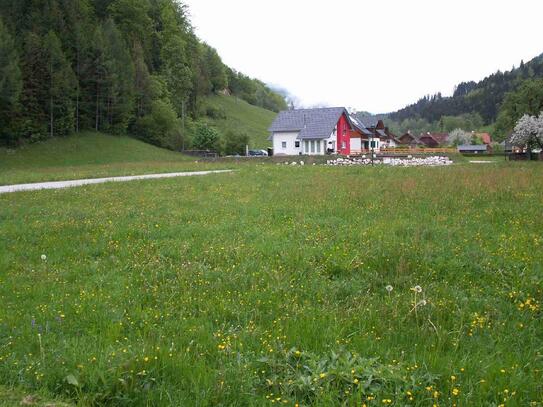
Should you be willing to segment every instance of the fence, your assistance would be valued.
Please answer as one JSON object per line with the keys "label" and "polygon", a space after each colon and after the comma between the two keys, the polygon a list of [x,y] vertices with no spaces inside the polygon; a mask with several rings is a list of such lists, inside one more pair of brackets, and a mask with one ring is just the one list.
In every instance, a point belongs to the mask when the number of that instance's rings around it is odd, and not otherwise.
{"label": "fence", "polygon": [[[379,150],[375,149],[374,153],[382,155],[384,154],[401,155],[424,154],[446,154],[457,153],[457,149],[453,148],[423,148],[415,147],[411,148],[407,147],[397,147],[395,148],[382,148]],[[351,150],[351,155],[356,155],[371,154],[373,151],[366,149],[360,150]]]}
{"label": "fence", "polygon": [[527,160],[543,161],[543,152],[538,153],[530,152],[532,153],[526,152],[512,152],[514,153],[509,153],[507,154],[507,158],[512,161],[529,161]]}

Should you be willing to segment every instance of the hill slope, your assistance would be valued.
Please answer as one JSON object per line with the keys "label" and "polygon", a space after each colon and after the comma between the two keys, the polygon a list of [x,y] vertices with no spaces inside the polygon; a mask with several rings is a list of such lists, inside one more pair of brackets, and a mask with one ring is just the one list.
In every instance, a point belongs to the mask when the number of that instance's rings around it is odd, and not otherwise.
{"label": "hill slope", "polygon": [[56,138],[43,142],[33,144],[14,150],[0,148],[0,185],[30,182],[102,177],[103,176],[129,175],[186,170],[211,166],[213,164],[196,164],[193,158],[168,150],[156,147],[133,138],[107,135],[100,133],[82,133],[64,138]]}
{"label": "hill slope", "polygon": [[439,121],[442,116],[455,116],[472,113],[478,113],[483,119],[485,124],[491,124],[496,120],[500,107],[507,92],[515,91],[524,80],[543,77],[543,54],[526,63],[521,62],[520,67],[504,72],[499,71],[478,82],[464,82],[457,85],[452,97],[444,97],[440,94],[424,97],[417,102],[389,115],[390,119],[400,122],[407,119],[420,118],[424,119],[431,123]]}
{"label": "hill slope", "polygon": [[218,129],[224,134],[229,131],[240,133],[245,133],[249,136],[250,142],[250,148],[265,148],[271,146],[267,139],[269,135],[268,129],[275,117],[277,113],[250,104],[236,97],[220,95],[216,95],[206,99],[205,105],[207,109],[208,113],[207,121]]}

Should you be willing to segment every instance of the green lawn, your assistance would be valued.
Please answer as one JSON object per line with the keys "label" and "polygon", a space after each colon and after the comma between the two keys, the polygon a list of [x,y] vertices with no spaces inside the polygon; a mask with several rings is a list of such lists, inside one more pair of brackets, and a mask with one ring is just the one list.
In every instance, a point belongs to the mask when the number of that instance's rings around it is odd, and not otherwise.
{"label": "green lawn", "polygon": [[231,96],[217,95],[206,99],[206,106],[210,106],[225,114],[226,119],[208,119],[209,122],[220,130],[223,134],[229,131],[245,133],[249,136],[250,142],[250,148],[266,148],[272,145],[267,139],[269,135],[268,129],[276,116],[276,113],[270,111],[256,106],[251,105],[241,99]]}
{"label": "green lawn", "polygon": [[6,185],[19,183],[103,177],[108,176],[127,175],[179,171],[217,167],[211,164],[194,163],[195,159],[181,154],[153,146],[129,137],[114,136],[97,133],[84,133],[64,138],[57,138],[41,143],[32,144],[19,149],[0,149],[0,185]]}
{"label": "green lawn", "polygon": [[369,168],[306,166],[245,165],[238,172],[191,179],[172,179],[89,186],[74,189],[0,195],[0,386],[22,389],[20,394],[45,394],[81,405],[308,406],[433,406],[541,406],[543,402],[542,282],[543,278],[543,166],[536,163],[501,163],[485,166],[462,164],[445,168]]}

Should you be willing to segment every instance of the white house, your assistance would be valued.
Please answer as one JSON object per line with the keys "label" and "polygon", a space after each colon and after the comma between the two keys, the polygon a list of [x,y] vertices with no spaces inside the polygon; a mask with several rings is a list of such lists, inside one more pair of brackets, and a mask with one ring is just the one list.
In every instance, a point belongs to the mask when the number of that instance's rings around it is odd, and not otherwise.
{"label": "white house", "polygon": [[351,134],[353,127],[346,109],[342,107],[335,108],[299,109],[280,112],[268,130],[271,134],[269,139],[273,144],[274,155],[309,155],[340,154],[349,155],[351,146]]}

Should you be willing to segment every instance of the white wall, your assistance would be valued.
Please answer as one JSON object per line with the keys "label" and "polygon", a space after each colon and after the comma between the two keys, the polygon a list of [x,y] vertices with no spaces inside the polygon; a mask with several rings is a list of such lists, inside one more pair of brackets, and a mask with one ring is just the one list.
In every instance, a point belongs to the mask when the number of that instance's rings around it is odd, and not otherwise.
{"label": "white wall", "polygon": [[[337,139],[336,130],[334,130],[328,139],[313,140],[314,151],[311,153],[311,140],[308,140],[308,151],[304,148],[305,144],[305,140],[299,140],[297,139],[299,132],[279,132],[273,133],[272,139],[274,155],[300,155],[300,153],[303,155],[325,155],[328,148],[334,148],[334,153],[337,149]],[[320,151],[317,152],[316,142],[320,143]],[[295,147],[297,141],[299,143],[299,147]],[[286,143],[286,148],[283,148],[283,143]],[[332,141],[332,145],[328,143]]]}
{"label": "white wall", "polygon": [[371,138],[370,136],[369,141],[369,149],[371,152],[372,146],[371,148],[372,142],[372,140],[375,144],[374,151],[377,152],[380,150],[381,145],[380,138],[376,137],[377,138]]}
{"label": "white wall", "polygon": [[[302,146],[301,141],[297,139],[299,132],[275,132],[272,137],[273,141],[273,145],[274,155],[298,155],[302,150]],[[296,142],[300,142],[300,147],[296,148],[295,146]],[[286,148],[283,147],[283,143],[286,143]]]}
{"label": "white wall", "polygon": [[361,151],[362,147],[361,138],[353,137],[351,137],[350,142],[350,146],[351,152],[357,152]]}

